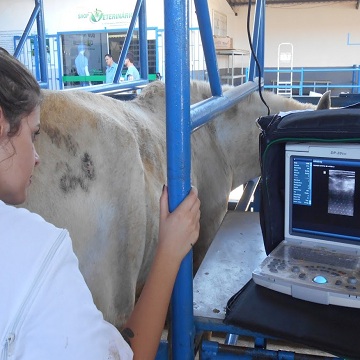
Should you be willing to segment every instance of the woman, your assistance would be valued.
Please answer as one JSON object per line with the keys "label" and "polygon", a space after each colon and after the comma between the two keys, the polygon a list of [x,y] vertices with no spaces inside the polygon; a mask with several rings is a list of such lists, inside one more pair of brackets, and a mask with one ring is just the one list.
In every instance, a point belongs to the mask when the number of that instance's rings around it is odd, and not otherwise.
{"label": "woman", "polygon": [[156,354],[164,324],[173,286],[181,261],[197,240],[199,232],[200,202],[194,188],[173,213],[169,214],[167,189],[165,185],[160,199],[160,219],[158,247],[147,281],[140,297],[122,332],[123,336],[110,324],[104,321],[102,315],[95,307],[91,295],[79,270],[77,259],[72,249],[70,236],[66,230],[57,228],[39,216],[24,209],[13,207],[25,201],[34,168],[41,162],[33,144],[40,132],[40,114],[41,92],[38,84],[24,66],[4,50],[0,49],[0,250],[1,257],[0,288],[0,359],[51,359],[77,359],[153,359]]}

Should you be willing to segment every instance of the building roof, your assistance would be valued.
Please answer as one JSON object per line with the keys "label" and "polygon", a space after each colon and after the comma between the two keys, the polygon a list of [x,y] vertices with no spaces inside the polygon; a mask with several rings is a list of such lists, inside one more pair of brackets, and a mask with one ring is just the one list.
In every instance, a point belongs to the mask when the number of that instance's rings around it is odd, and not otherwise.
{"label": "building roof", "polygon": [[[296,4],[317,3],[342,3],[340,2],[352,3],[354,4],[354,8],[359,9],[359,6],[360,0],[266,0],[266,4],[269,5],[275,4],[278,5],[285,5]],[[248,0],[227,0],[230,6],[234,11],[236,14],[236,8],[242,6],[247,6],[248,4]],[[254,2],[256,1],[252,0],[252,4],[256,3]]]}

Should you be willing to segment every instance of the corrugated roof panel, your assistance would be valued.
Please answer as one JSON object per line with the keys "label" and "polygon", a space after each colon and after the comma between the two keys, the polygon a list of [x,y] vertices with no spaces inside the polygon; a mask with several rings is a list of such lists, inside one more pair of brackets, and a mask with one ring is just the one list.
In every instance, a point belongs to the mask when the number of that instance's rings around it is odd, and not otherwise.
{"label": "corrugated roof panel", "polygon": [[[359,5],[359,0],[266,0],[266,4],[268,5],[275,4],[296,4],[317,3],[337,3],[341,2],[354,3],[357,9]],[[248,0],[226,0],[233,9],[240,6],[247,6],[248,4]],[[252,0],[252,4],[256,4],[254,0]]]}

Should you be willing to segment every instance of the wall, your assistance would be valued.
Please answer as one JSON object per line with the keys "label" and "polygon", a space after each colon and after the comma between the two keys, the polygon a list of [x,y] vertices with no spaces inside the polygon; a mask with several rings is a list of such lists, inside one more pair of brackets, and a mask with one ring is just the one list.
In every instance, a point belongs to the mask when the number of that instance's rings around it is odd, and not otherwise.
{"label": "wall", "polygon": [[[249,47],[246,42],[242,42],[246,37],[245,27],[239,31],[239,20],[235,13],[226,0],[208,0],[208,4],[213,34],[219,33],[219,26],[222,35],[232,37],[233,41],[233,48],[238,49],[244,49],[248,51]],[[227,73],[232,71],[228,68],[232,66],[232,61],[230,57],[222,55],[218,55],[217,58],[218,66],[221,75],[225,75]],[[234,62],[235,74],[240,75],[240,68],[248,67],[249,61],[249,56],[234,56]],[[214,24],[214,19],[215,17],[221,20],[221,22],[226,22],[226,27],[222,24]],[[234,82],[235,86],[243,81],[239,79]],[[222,80],[224,84],[226,81]],[[195,19],[197,17],[193,15]],[[214,14],[216,12],[216,17]]]}
{"label": "wall", "polygon": [[[46,22],[46,27],[49,33],[55,33],[59,31],[90,30],[115,29],[126,28],[129,26],[136,2],[135,0],[119,1],[105,2],[98,0],[88,0],[83,2],[79,1],[74,7],[74,1],[66,0],[60,1],[44,0],[45,4]],[[146,0],[147,22],[148,27],[163,27],[163,1],[153,0]]]}
{"label": "wall", "polygon": [[[60,1],[48,0],[43,0],[46,33],[52,35],[61,32],[78,31],[89,31],[107,29],[125,29],[129,27],[136,0],[105,2],[97,0],[78,1],[78,4],[72,0],[64,0]],[[13,53],[12,35],[21,35],[26,26],[34,7],[34,2],[30,0],[18,0],[13,2],[0,1],[0,12],[2,15],[2,28],[0,34],[0,45]],[[163,1],[155,0],[147,0],[147,23],[148,27],[156,27],[163,28]],[[36,24],[32,30],[32,34],[36,34]]]}
{"label": "wall", "polygon": [[[355,8],[354,2],[345,3],[323,4],[319,3],[299,5],[291,5],[279,7],[279,5],[266,6],[265,67],[277,67],[278,44],[286,42],[293,43],[294,49],[293,59],[295,67],[326,67],[349,66],[360,63],[360,11]],[[246,23],[247,7],[237,8],[238,14],[238,28],[243,29],[242,23]],[[238,46],[247,46],[241,34]],[[350,35],[350,41],[347,40]]]}

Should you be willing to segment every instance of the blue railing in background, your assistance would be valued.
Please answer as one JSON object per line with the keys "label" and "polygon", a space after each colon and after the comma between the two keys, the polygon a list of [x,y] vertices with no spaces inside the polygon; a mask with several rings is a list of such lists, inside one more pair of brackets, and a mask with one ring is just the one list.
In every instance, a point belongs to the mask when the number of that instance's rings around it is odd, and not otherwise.
{"label": "blue railing in background", "polygon": [[38,45],[38,49],[40,64],[39,68],[40,72],[40,86],[44,88],[48,87],[47,59],[46,45],[45,38],[46,40],[45,30],[43,4],[42,0],[35,0],[35,5],[33,11],[25,28],[24,32],[19,41],[14,53],[14,57],[18,58],[31,31],[36,20],[37,31]]}
{"label": "blue railing in background", "polygon": [[[342,92],[349,92],[355,94],[360,93],[360,67],[356,65],[348,68],[335,68],[331,67],[327,68],[322,67],[320,68],[310,68],[282,69],[272,69],[266,68],[264,69],[265,89],[270,89],[276,91],[279,87],[276,81],[276,75],[278,72],[283,73],[293,73],[293,84],[285,87],[298,90],[298,95],[302,96],[310,89],[316,92],[317,88],[323,92],[330,89],[336,89]],[[271,75],[268,74],[274,74],[274,80],[269,79]],[[345,83],[344,78],[349,78]],[[326,74],[325,78],[321,74]]]}

